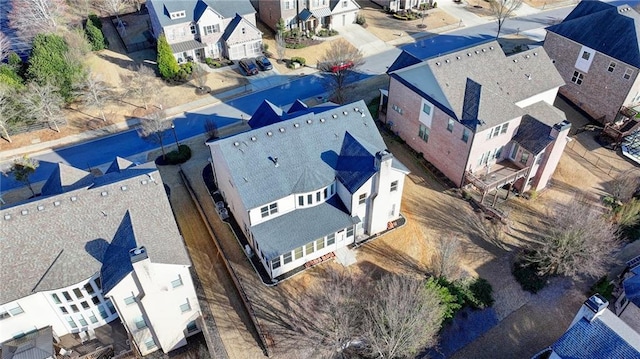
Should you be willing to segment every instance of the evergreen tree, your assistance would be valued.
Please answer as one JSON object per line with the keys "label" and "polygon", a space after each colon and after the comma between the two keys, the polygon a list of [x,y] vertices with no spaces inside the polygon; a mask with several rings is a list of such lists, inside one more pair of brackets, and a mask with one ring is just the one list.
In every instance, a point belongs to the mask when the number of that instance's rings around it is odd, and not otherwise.
{"label": "evergreen tree", "polygon": [[173,54],[173,52],[163,33],[158,39],[157,44],[157,60],[159,71],[161,75],[164,79],[171,79],[175,77],[178,73],[180,69],[179,65]]}
{"label": "evergreen tree", "polygon": [[98,51],[106,48],[105,38],[102,32],[99,28],[95,26],[94,22],[91,20],[87,20],[85,30],[86,35],[91,45],[92,51]]}

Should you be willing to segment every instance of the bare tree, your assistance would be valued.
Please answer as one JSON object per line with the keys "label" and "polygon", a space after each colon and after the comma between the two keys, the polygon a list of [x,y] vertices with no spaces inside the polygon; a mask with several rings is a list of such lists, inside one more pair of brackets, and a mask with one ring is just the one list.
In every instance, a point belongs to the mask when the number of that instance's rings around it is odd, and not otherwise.
{"label": "bare tree", "polygon": [[206,86],[208,73],[202,66],[201,64],[195,63],[193,64],[192,77],[194,82],[198,88],[198,89],[202,89]]}
{"label": "bare tree", "polygon": [[64,101],[59,93],[59,89],[55,86],[49,83],[42,85],[32,82],[28,86],[26,93],[20,100],[24,108],[27,112],[26,115],[35,121],[46,123],[54,128],[56,132],[60,132],[58,122],[65,123],[66,121],[62,108]]}
{"label": "bare tree", "polygon": [[275,38],[276,44],[276,50],[278,57],[278,61],[280,64],[283,60],[286,54],[286,43],[282,32],[280,31],[276,34]]}
{"label": "bare tree", "polygon": [[618,174],[611,182],[611,195],[617,200],[623,203],[629,202],[633,196],[636,192],[640,186],[640,173],[635,169],[631,169]]}
{"label": "bare tree", "polygon": [[211,118],[207,118],[204,127],[206,132],[209,140],[219,138],[219,131],[217,123],[212,119]]}
{"label": "bare tree", "polygon": [[124,25],[119,17],[121,12],[126,4],[127,0],[100,0],[99,5],[100,8],[111,16],[115,16],[117,21],[117,25],[118,29],[122,31],[124,29]]}
{"label": "bare tree", "polygon": [[329,85],[333,91],[336,102],[341,103],[345,101],[345,89],[348,77],[360,66],[364,63],[362,52],[346,41],[341,39],[332,43],[330,47],[320,59],[318,66],[319,70],[331,73]]}
{"label": "bare tree", "polygon": [[4,61],[9,55],[11,51],[11,47],[12,45],[10,40],[8,36],[7,36],[2,32],[0,32],[0,63]]}
{"label": "bare tree", "polygon": [[81,99],[83,103],[89,107],[94,108],[99,110],[102,119],[106,123],[106,117],[104,113],[104,108],[107,102],[111,100],[111,87],[103,81],[100,75],[90,74],[82,84],[81,93]]}
{"label": "bare tree", "polygon": [[132,97],[141,100],[143,104],[146,111],[150,102],[158,97],[161,90],[160,84],[158,82],[154,71],[149,67],[141,64],[136,68],[130,68],[133,74],[122,78],[123,86],[126,90],[123,96]]}
{"label": "bare tree", "polygon": [[374,295],[368,301],[366,309],[365,323],[367,343],[373,357],[388,358],[396,358],[413,356],[422,349],[433,346],[437,340],[437,334],[443,321],[444,309],[440,302],[440,297],[436,291],[422,282],[409,277],[393,275],[384,277],[375,285]]}
{"label": "bare tree", "polygon": [[161,147],[163,159],[166,159],[166,153],[164,147],[164,139],[166,134],[166,130],[170,128],[172,122],[166,120],[166,114],[164,110],[160,109],[156,109],[145,118],[140,119],[140,133],[142,137],[152,142],[160,145]]}
{"label": "bare tree", "polygon": [[450,280],[456,280],[460,272],[461,248],[459,239],[450,234],[445,234],[435,239],[435,246],[431,260],[432,270],[435,277],[444,277]]}
{"label": "bare tree", "polygon": [[8,15],[10,22],[10,26],[15,29],[20,37],[26,40],[29,40],[39,33],[51,33],[55,32],[58,26],[63,24],[67,8],[65,0],[12,0],[12,9]]}
{"label": "bare tree", "polygon": [[538,268],[538,275],[561,275],[575,278],[584,275],[595,277],[600,276],[606,272],[608,266],[613,260],[613,254],[619,246],[618,231],[618,226],[608,220],[599,209],[590,201],[584,198],[575,198],[569,202],[559,206],[549,219],[548,231],[533,247],[530,253],[524,257],[525,262]]}
{"label": "bare tree", "polygon": [[498,30],[496,36],[496,40],[498,38],[503,26],[506,19],[512,15],[514,11],[518,9],[522,4],[524,0],[489,0],[491,16],[496,19],[498,26]]}
{"label": "bare tree", "polygon": [[39,161],[33,158],[25,156],[15,159],[12,165],[11,170],[14,176],[17,181],[25,183],[31,191],[34,197],[36,194],[34,190],[30,181],[30,177],[35,171],[39,165]]}
{"label": "bare tree", "polygon": [[4,135],[8,142],[13,142],[8,132],[9,126],[9,120],[13,118],[15,113],[15,108],[11,100],[12,96],[9,94],[9,90],[5,89],[0,86],[0,127]]}

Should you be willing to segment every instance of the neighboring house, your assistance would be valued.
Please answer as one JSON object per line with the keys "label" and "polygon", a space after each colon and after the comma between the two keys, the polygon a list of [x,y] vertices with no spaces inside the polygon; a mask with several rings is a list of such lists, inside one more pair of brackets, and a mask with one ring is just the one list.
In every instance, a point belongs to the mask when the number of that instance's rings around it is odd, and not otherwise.
{"label": "neighboring house", "polygon": [[548,348],[533,356],[533,359],[590,359],[601,358],[634,359],[640,358],[640,335],[608,309],[608,302],[601,295],[597,294],[588,299],[580,309],[567,330],[559,339]]}
{"label": "neighboring house", "polygon": [[615,6],[607,3],[596,1],[581,1],[575,8],[561,23],[548,27],[544,47],[567,85],[560,87],[560,93],[599,122],[608,123],[631,117],[624,108],[637,108],[640,103],[640,79],[638,75],[640,67],[640,14],[628,5]]}
{"label": "neighboring house", "polygon": [[618,276],[618,280],[614,282],[615,288],[613,292],[614,301],[613,310],[616,314],[636,330],[640,331],[640,255],[627,262],[627,265],[623,272]]}
{"label": "neighboring house", "polygon": [[399,11],[411,9],[418,9],[421,4],[429,4],[433,6],[434,0],[373,0],[373,2],[384,8],[389,10],[398,12]]}
{"label": "neighboring house", "polygon": [[255,11],[249,0],[218,1],[214,0],[147,0],[153,33],[156,40],[163,32],[171,47],[178,62],[196,59],[202,61],[207,57],[214,58],[220,58],[225,57],[231,60],[236,60],[248,57],[254,57],[262,54],[262,33],[256,26]]}
{"label": "neighboring house", "polygon": [[103,176],[95,177],[91,173],[59,163],[41,190],[42,194],[34,199],[0,210],[0,251],[2,258],[0,269],[0,342],[22,337],[28,333],[51,326],[55,338],[75,333],[84,339],[94,338],[96,328],[120,318],[138,351],[144,355],[160,349],[166,353],[186,344],[186,337],[199,332],[200,309],[190,274],[190,260],[173,216],[160,174],[153,163],[137,165],[118,157]]}
{"label": "neighboring house", "polygon": [[[399,217],[404,179],[409,170],[388,151],[364,102],[360,101],[342,106],[330,106],[323,109],[307,109],[298,102],[293,105],[301,111],[288,111],[285,121],[274,117],[271,121],[257,121],[258,110],[249,122],[254,129],[231,137],[207,143],[210,147],[215,181],[220,192],[247,238],[253,251],[273,280],[281,275],[327,257],[341,249],[389,229]],[[277,110],[267,104],[262,106],[261,115]]]}
{"label": "neighboring house", "polygon": [[563,113],[552,105],[559,87],[564,83],[542,47],[509,56],[505,55],[496,40],[423,61],[403,52],[389,69],[390,82],[388,91],[382,91],[380,118],[412,148],[459,187],[471,182],[485,194],[510,183],[521,191],[544,188],[552,175],[567,142],[566,138],[570,126]]}
{"label": "neighboring house", "polygon": [[338,30],[346,25],[355,23],[357,14],[360,7],[355,0],[256,0],[259,17],[266,25],[275,31],[277,22],[283,18],[286,27],[290,29],[297,28],[314,33],[322,28]]}

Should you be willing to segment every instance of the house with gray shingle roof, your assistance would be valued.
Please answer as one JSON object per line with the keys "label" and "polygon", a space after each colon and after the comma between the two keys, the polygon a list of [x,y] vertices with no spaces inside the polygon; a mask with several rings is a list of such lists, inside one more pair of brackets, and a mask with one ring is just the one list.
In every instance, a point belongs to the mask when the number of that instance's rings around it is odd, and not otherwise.
{"label": "house with gray shingle roof", "polygon": [[298,29],[304,31],[308,31],[313,34],[322,29],[332,29],[339,30],[347,25],[355,23],[358,11],[360,7],[356,0],[281,0],[277,1],[269,0],[253,0],[256,6],[260,20],[276,32],[279,19],[284,19],[285,28],[289,29]]}
{"label": "house with gray shingle roof", "polygon": [[565,146],[570,125],[566,120],[564,113],[553,106],[557,91],[564,83],[543,48],[539,48],[507,56],[495,40],[423,61],[407,54],[401,54],[388,71],[390,82],[388,92],[382,92],[380,119],[457,186],[472,184],[485,195],[506,185],[512,186],[521,191],[544,188],[554,171]]}
{"label": "house with gray shingle roof", "polygon": [[156,40],[161,34],[165,34],[167,41],[171,47],[178,62],[183,62],[191,59],[202,61],[207,57],[214,58],[225,58],[236,60],[248,57],[254,57],[262,54],[262,33],[256,26],[255,11],[249,0],[152,0],[147,1],[153,34]]}
{"label": "house with gray shingle roof", "polygon": [[37,329],[50,327],[56,337],[73,334],[91,338],[97,328],[119,318],[133,339],[133,343],[143,355],[159,350],[167,352],[185,345],[187,337],[198,332],[199,307],[189,270],[191,263],[172,213],[160,174],[153,163],[136,165],[118,157],[101,177],[60,163],[46,182],[41,195],[21,203],[2,207],[0,214],[0,342],[18,338]]}
{"label": "house with gray shingle roof", "polygon": [[634,114],[640,111],[640,78],[637,74],[640,70],[640,14],[630,5],[615,5],[598,1],[580,1],[572,12],[560,23],[548,27],[544,47],[566,83],[558,92],[600,123],[617,122],[633,116],[625,108],[634,109]]}
{"label": "house with gray shingle roof", "polygon": [[404,179],[409,170],[389,152],[364,102],[359,101],[347,105],[304,109],[290,114],[282,113],[284,120],[267,123],[256,120],[261,126],[237,135],[207,143],[211,151],[214,178],[219,191],[247,238],[253,253],[273,279],[327,257],[339,250],[393,227],[399,218]]}

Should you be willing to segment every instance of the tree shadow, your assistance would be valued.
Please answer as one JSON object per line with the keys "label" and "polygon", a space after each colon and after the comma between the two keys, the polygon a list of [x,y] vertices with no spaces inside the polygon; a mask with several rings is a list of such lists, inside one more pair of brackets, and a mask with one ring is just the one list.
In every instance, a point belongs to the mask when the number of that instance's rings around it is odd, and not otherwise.
{"label": "tree shadow", "polygon": [[[401,268],[403,272],[424,275],[428,272],[428,268],[423,264],[416,260],[412,257],[403,252],[399,251],[390,245],[384,242],[378,241],[379,242],[368,243],[360,248],[363,254],[368,254],[385,260],[383,262],[390,262]],[[371,278],[378,279],[387,271],[370,262],[365,261],[361,263],[358,263],[358,267],[362,269],[364,273],[374,273],[374,270],[380,272]],[[377,268],[369,268],[374,265]]]}

